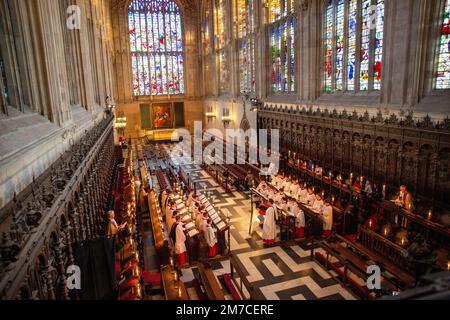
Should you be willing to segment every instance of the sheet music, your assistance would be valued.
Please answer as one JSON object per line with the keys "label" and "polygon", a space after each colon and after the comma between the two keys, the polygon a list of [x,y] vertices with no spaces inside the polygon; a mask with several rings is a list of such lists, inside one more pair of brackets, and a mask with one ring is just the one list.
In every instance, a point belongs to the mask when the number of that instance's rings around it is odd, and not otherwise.
{"label": "sheet music", "polygon": [[213,221],[215,225],[216,224],[217,226],[218,223],[222,221],[220,217],[216,217]]}
{"label": "sheet music", "polygon": [[185,207],[184,203],[180,203],[179,205],[178,203],[177,209],[179,210],[184,208]]}
{"label": "sheet music", "polygon": [[194,223],[193,222],[189,222],[185,227],[188,231],[189,230],[195,227]]}
{"label": "sheet music", "polygon": [[192,230],[188,232],[188,234],[190,237],[194,237],[194,236],[199,234],[199,231],[196,229],[192,229]]}
{"label": "sheet music", "polygon": [[217,212],[213,212],[215,213],[210,214],[210,218],[214,221],[217,217],[219,217]]}
{"label": "sheet music", "polygon": [[177,206],[178,204],[182,203],[182,199],[181,198],[177,200],[176,201]]}
{"label": "sheet music", "polygon": [[185,215],[182,219],[183,222],[190,220],[191,220],[191,219],[190,215]]}
{"label": "sheet music", "polygon": [[201,201],[206,198],[205,195],[202,194],[199,198],[199,201]]}
{"label": "sheet music", "polygon": [[226,225],[222,220],[219,224],[216,224],[216,225],[219,230],[223,229]]}
{"label": "sheet music", "polygon": [[188,213],[187,209],[186,208],[182,209],[179,213],[180,215],[184,215]]}

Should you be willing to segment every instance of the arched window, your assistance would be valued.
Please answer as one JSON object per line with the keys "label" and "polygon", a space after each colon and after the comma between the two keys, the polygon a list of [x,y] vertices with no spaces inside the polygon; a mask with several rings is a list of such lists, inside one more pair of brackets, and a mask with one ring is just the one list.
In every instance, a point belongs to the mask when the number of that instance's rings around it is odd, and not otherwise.
{"label": "arched window", "polygon": [[244,92],[255,93],[255,79],[256,75],[255,54],[255,14],[256,0],[235,0],[234,10],[234,15],[236,23],[236,28],[235,33],[238,40],[239,58],[239,81],[240,93]]}
{"label": "arched window", "polygon": [[272,80],[272,93],[290,93],[295,92],[296,85],[295,78],[295,61],[296,57],[295,42],[295,28],[294,5],[294,1],[290,0],[268,0],[268,12],[269,10],[268,20],[270,32],[270,42],[272,66],[271,70]]}
{"label": "arched window", "polygon": [[179,8],[175,1],[169,0],[132,0],[129,9],[129,25],[130,43],[132,63],[133,85],[133,92],[135,96],[142,96],[175,95],[184,94],[185,89],[184,82],[184,72],[183,39],[181,13]]}
{"label": "arched window", "polygon": [[436,89],[441,90],[446,89],[450,89],[450,0],[446,0],[445,3],[442,15],[442,23],[440,36],[438,56],[438,62],[436,78]]}
{"label": "arched window", "polygon": [[376,91],[381,89],[383,54],[384,26],[384,0],[329,0],[324,13],[324,92],[343,91]]}
{"label": "arched window", "polygon": [[216,63],[218,68],[219,76],[219,88],[220,94],[225,94],[229,93],[230,78],[229,55],[229,43],[228,20],[228,13],[229,13],[226,0],[215,0],[214,15],[215,21],[215,39],[216,59]]}

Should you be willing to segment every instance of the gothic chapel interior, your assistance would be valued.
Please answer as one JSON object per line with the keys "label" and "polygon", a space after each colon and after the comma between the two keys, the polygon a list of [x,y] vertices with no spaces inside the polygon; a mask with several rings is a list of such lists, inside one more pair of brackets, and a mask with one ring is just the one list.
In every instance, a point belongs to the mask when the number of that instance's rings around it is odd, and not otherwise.
{"label": "gothic chapel interior", "polygon": [[450,299],[450,0],[0,0],[0,300],[13,300],[347,300]]}

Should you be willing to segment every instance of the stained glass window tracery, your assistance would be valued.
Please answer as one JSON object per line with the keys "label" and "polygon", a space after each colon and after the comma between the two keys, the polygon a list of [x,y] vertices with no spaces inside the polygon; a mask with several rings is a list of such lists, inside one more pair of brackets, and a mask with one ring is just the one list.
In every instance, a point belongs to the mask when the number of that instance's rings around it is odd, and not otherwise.
{"label": "stained glass window tracery", "polygon": [[381,90],[384,35],[384,23],[385,5],[384,0],[329,0],[324,12],[324,92],[359,91],[376,91]]}
{"label": "stained glass window tracery", "polygon": [[446,0],[444,5],[444,9],[442,15],[442,22],[440,36],[438,51],[438,61],[435,87],[439,90],[450,89],[450,0]]}
{"label": "stained glass window tracery", "polygon": [[128,17],[133,80],[133,93],[135,96],[166,95],[173,95],[184,94],[184,67],[183,44],[181,13],[177,4],[172,0],[133,0],[129,6]]}
{"label": "stained glass window tracery", "polygon": [[239,82],[240,92],[247,92],[251,93],[255,92],[255,79],[256,75],[255,52],[255,12],[256,0],[235,0],[234,12],[234,16],[237,23],[237,27],[235,33],[238,40],[239,70]]}
{"label": "stained glass window tracery", "polygon": [[295,80],[296,59],[295,40],[295,19],[294,15],[293,1],[283,0],[272,0],[268,2],[268,9],[269,13],[268,20],[270,24],[270,41],[272,65],[271,73],[272,83],[272,93],[290,93],[295,92],[296,85]]}

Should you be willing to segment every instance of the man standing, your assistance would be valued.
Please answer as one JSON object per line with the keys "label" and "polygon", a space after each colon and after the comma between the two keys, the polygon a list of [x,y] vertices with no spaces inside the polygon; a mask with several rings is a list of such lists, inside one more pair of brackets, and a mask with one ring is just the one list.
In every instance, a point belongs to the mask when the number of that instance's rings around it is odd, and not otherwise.
{"label": "man standing", "polygon": [[298,200],[303,204],[307,204],[308,200],[308,191],[306,189],[304,184],[302,184],[301,183],[300,188],[298,195]]}
{"label": "man standing", "polygon": [[322,211],[323,221],[323,236],[327,238],[331,236],[332,227],[333,223],[333,209],[329,201],[327,201],[324,206]]}
{"label": "man standing", "polygon": [[209,257],[215,257],[217,253],[217,238],[214,230],[212,226],[211,225],[211,219],[208,219],[205,223],[205,239],[208,245],[209,249]]}
{"label": "man standing", "polygon": [[187,250],[185,244],[186,238],[181,221],[181,217],[177,215],[176,220],[176,225],[177,223],[175,234],[175,253],[177,254],[178,258],[179,266],[182,267],[186,264],[186,254]]}
{"label": "man standing", "polygon": [[296,237],[297,238],[304,238],[304,234],[305,222],[304,212],[300,209],[297,203],[297,202],[292,199],[291,200],[290,207],[290,211],[295,217]]}
{"label": "man standing", "polygon": [[265,245],[273,245],[275,244],[276,234],[276,222],[275,224],[276,216],[276,210],[275,208],[273,199],[271,199],[270,202],[270,206],[266,211],[263,227],[263,241]]}

